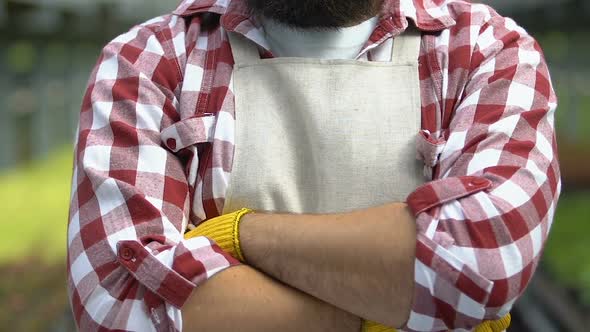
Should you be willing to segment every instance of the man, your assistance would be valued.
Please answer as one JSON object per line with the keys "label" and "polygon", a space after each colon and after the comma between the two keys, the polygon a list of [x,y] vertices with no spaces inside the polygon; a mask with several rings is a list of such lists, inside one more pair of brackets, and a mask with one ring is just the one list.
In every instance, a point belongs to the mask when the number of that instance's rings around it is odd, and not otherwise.
{"label": "man", "polygon": [[534,273],[550,228],[561,186],[553,126],[556,100],[540,47],[523,29],[486,6],[461,1],[399,0],[350,1],[288,0],[184,0],[173,13],[149,21],[116,38],[105,47],[91,78],[82,108],[76,152],[68,242],[69,289],[75,317],[80,330],[181,331],[356,331],[392,327],[408,331],[470,330],[506,316]]}

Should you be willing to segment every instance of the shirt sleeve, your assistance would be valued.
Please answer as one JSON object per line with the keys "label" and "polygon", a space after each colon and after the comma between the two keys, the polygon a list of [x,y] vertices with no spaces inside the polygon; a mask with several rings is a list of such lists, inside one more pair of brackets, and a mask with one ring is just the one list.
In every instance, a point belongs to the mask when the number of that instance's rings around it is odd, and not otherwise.
{"label": "shirt sleeve", "polygon": [[508,313],[516,299],[523,293],[536,268],[551,225],[561,186],[554,130],[554,112],[557,105],[548,70],[540,48],[534,39],[512,21],[495,15],[480,29],[469,65],[469,76],[448,128],[439,141],[422,132],[423,144],[432,144],[440,153],[434,181],[425,184],[409,195],[407,202],[416,216],[418,233],[415,266],[415,292],[412,310],[404,331],[443,331],[455,329],[471,329],[484,320],[498,319]]}
{"label": "shirt sleeve", "polygon": [[75,319],[81,331],[109,330],[130,331],[173,331],[182,329],[181,309],[193,289],[221,270],[240,263],[207,238],[201,236],[184,241],[183,232],[189,218],[191,191],[185,172],[186,161],[162,146],[160,131],[178,121],[177,100],[174,93],[182,80],[181,71],[170,42],[171,35],[147,26],[139,26],[112,41],[104,48],[90,79],[80,115],[75,151],[68,235],[68,288]]}

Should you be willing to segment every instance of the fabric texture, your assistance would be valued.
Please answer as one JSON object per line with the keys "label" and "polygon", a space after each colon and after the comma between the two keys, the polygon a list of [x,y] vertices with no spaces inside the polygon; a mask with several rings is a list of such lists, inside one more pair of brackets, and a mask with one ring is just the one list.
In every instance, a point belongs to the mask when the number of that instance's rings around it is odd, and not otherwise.
{"label": "fabric texture", "polygon": [[364,62],[352,60],[333,60],[302,58],[290,58],[260,59],[256,44],[237,34],[230,34],[230,43],[234,57],[233,86],[236,121],[234,135],[236,143],[233,155],[231,178],[225,192],[223,214],[247,206],[255,210],[292,213],[342,213],[403,200],[414,190],[425,182],[420,161],[415,159],[415,138],[420,129],[420,100],[418,64],[421,37],[418,31],[411,29],[396,39],[392,62]]}
{"label": "fabric texture", "polygon": [[[234,144],[234,97],[231,89],[233,60],[226,33],[230,30],[244,35],[258,44],[263,58],[273,57],[258,23],[251,19],[243,1],[184,0],[175,11],[137,26],[106,44],[91,75],[82,106],[76,143],[68,233],[68,287],[74,314],[79,330],[182,331],[182,308],[193,289],[218,272],[240,263],[207,237],[182,238],[188,223],[197,224],[221,214],[231,173]],[[415,267],[415,298],[406,331],[472,330],[482,320],[498,319],[506,314],[526,287],[535,270],[552,223],[561,185],[554,128],[554,113],[557,105],[548,70],[539,44],[511,19],[502,17],[488,6],[455,0],[386,0],[376,29],[356,58],[361,61],[384,61],[391,53],[391,38],[401,33],[412,19],[423,33],[420,66],[422,121],[417,156],[427,159],[424,171],[433,179],[408,196],[407,202],[415,215],[418,233]]]}

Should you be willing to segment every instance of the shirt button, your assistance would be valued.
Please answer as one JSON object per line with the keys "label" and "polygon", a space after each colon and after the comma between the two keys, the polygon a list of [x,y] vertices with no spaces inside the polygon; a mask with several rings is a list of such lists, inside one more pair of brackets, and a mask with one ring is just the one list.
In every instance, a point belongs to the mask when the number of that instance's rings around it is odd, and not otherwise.
{"label": "shirt button", "polygon": [[134,251],[131,248],[127,247],[123,247],[120,251],[120,257],[124,260],[129,261],[133,259],[134,259],[135,255]]}
{"label": "shirt button", "polygon": [[172,150],[176,150],[176,140],[174,138],[171,138],[167,139],[166,143],[168,147]]}
{"label": "shirt button", "polygon": [[480,187],[487,186],[488,184],[488,180],[484,178],[476,178],[471,181],[472,186]]}

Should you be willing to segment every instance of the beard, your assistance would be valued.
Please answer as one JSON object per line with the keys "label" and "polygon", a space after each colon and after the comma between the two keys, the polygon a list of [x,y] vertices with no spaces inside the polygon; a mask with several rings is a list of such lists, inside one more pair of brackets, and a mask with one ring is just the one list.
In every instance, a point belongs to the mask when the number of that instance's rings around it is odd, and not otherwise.
{"label": "beard", "polygon": [[355,25],[377,15],[380,11],[383,0],[246,0],[248,6],[253,15],[260,15],[287,25],[294,28],[336,29]]}

